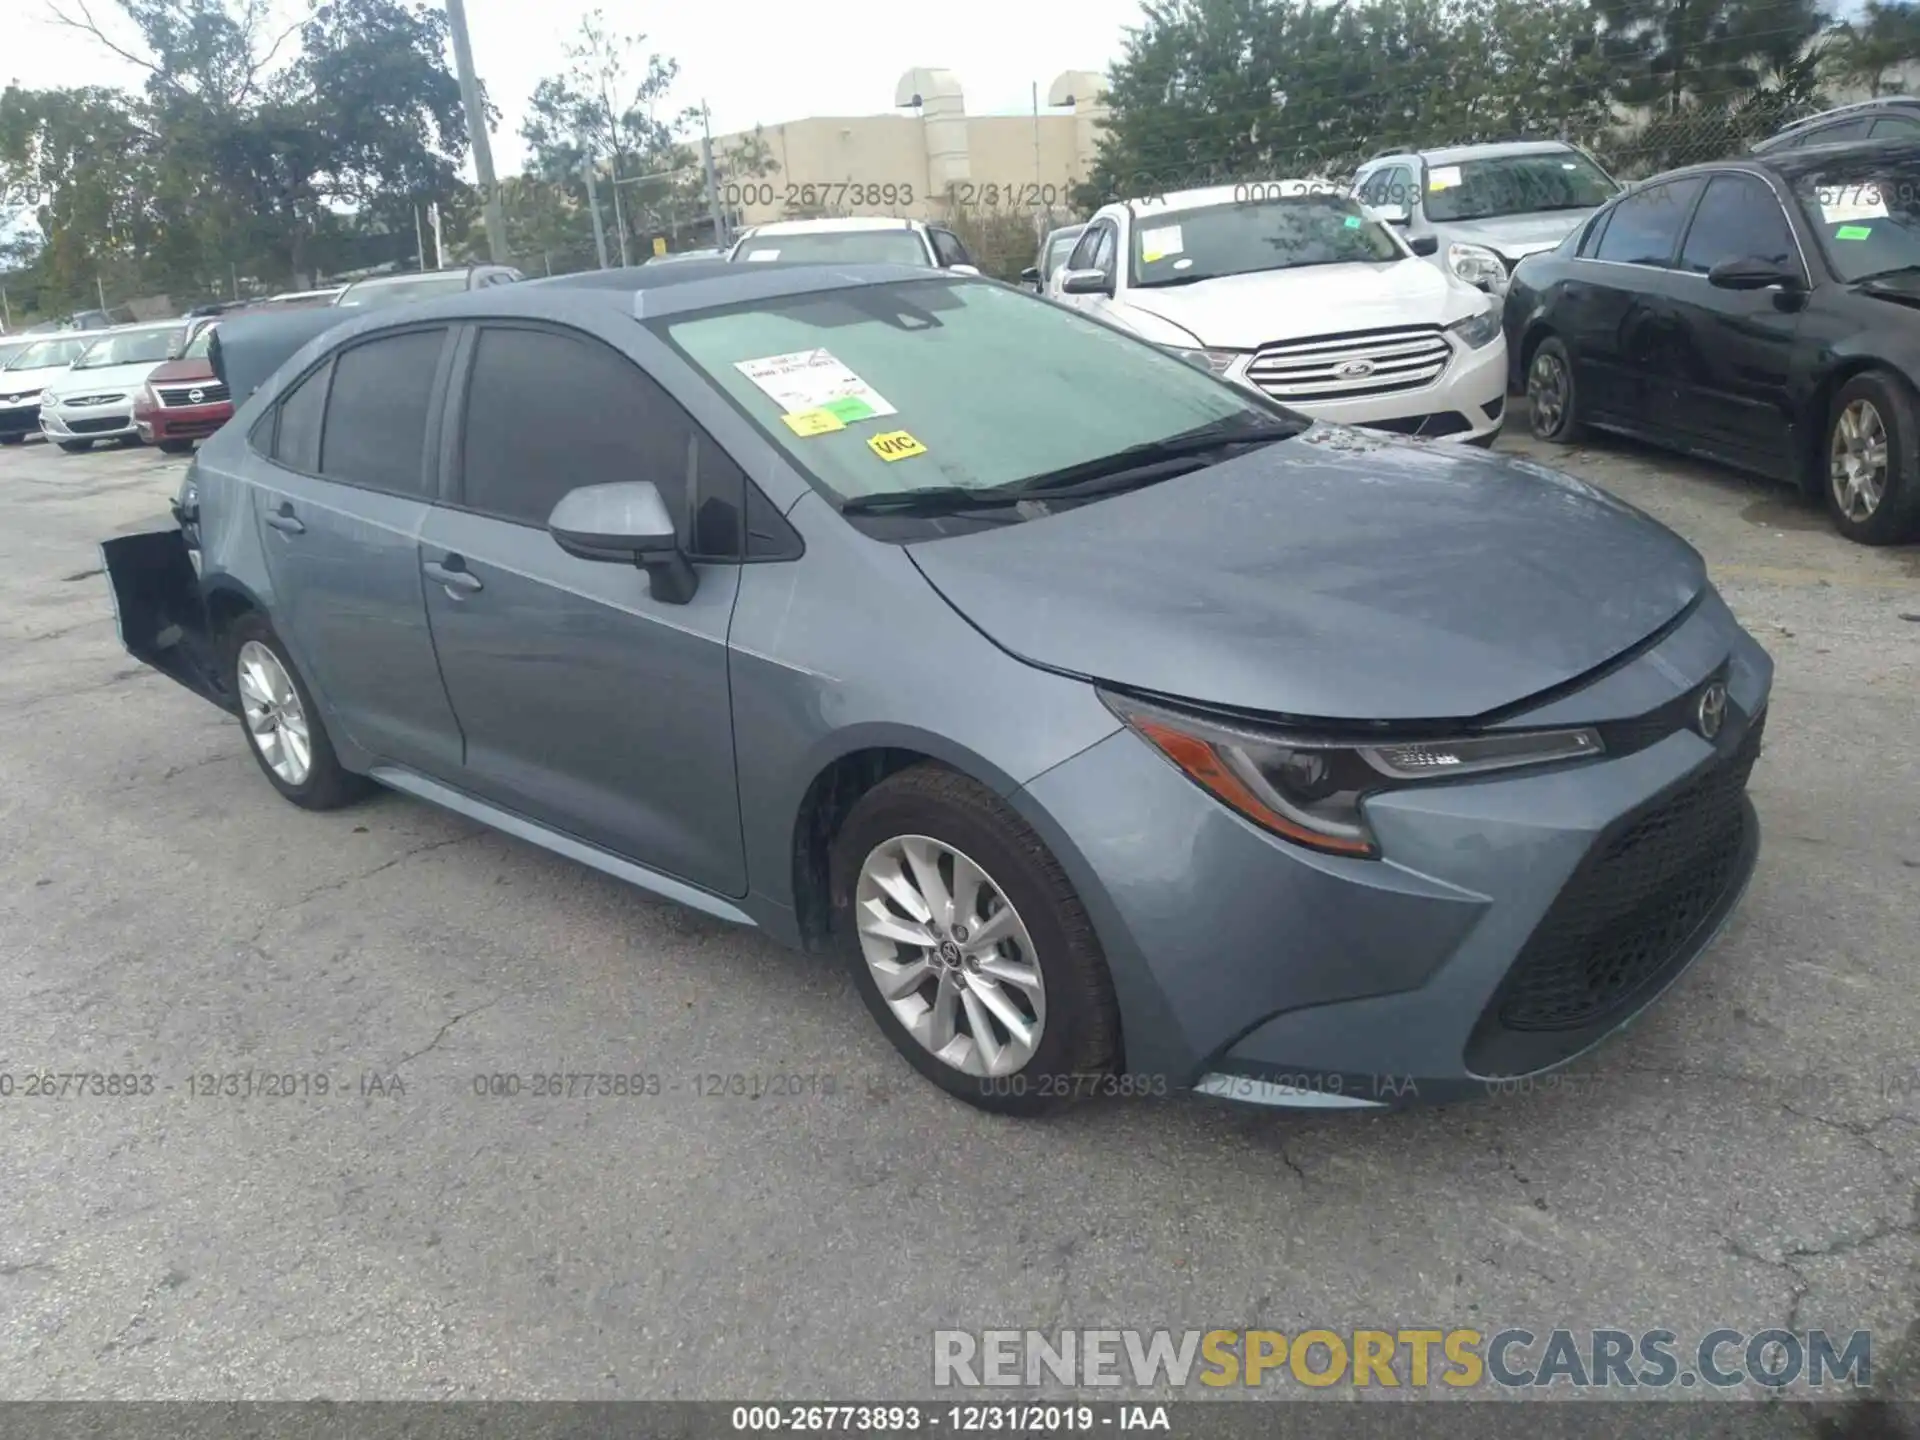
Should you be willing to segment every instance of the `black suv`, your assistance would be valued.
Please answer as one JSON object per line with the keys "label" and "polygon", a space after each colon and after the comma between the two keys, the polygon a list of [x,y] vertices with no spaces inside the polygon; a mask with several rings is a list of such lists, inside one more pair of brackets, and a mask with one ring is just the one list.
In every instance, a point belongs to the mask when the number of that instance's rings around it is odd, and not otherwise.
{"label": "black suv", "polygon": [[1920,140],[1920,97],[1886,96],[1828,110],[1790,124],[1750,148],[1753,155],[1771,154],[1810,145],[1869,139]]}

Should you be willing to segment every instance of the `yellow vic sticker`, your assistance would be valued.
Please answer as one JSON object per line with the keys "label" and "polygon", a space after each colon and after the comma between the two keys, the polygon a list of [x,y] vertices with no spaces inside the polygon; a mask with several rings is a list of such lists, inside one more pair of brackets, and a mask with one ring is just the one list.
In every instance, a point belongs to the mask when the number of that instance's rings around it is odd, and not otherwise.
{"label": "yellow vic sticker", "polygon": [[884,461],[890,462],[926,453],[926,447],[908,432],[896,431],[872,436],[867,442],[870,449]]}
{"label": "yellow vic sticker", "polygon": [[805,437],[827,433],[844,429],[844,423],[839,416],[824,408],[817,408],[808,410],[783,414],[780,419],[798,436]]}

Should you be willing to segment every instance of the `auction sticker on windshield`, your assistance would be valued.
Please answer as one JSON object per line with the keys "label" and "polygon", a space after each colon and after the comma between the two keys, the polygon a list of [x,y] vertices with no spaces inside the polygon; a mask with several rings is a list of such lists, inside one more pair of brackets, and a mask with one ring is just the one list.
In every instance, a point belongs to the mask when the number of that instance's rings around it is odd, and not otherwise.
{"label": "auction sticker on windshield", "polygon": [[858,376],[824,348],[736,362],[736,368],[788,414],[826,409],[842,422],[898,412]]}
{"label": "auction sticker on windshield", "polygon": [[1889,216],[1888,208],[1877,187],[1872,185],[1821,187],[1817,195],[1823,221],[1829,225],[1868,219],[1883,219]]}
{"label": "auction sticker on windshield", "polygon": [[780,418],[795,434],[804,437],[843,430],[844,422],[828,408],[819,408],[811,410],[783,414]]}
{"label": "auction sticker on windshield", "polygon": [[1431,170],[1429,176],[1429,191],[1438,191],[1459,186],[1461,182],[1461,170],[1459,166],[1442,166]]}
{"label": "auction sticker on windshield", "polygon": [[1183,249],[1182,229],[1178,224],[1143,231],[1141,235],[1141,256],[1143,263],[1152,263],[1167,256],[1181,253]]}
{"label": "auction sticker on windshield", "polygon": [[868,441],[869,448],[882,460],[890,462],[925,454],[927,448],[907,431],[897,431],[873,436]]}

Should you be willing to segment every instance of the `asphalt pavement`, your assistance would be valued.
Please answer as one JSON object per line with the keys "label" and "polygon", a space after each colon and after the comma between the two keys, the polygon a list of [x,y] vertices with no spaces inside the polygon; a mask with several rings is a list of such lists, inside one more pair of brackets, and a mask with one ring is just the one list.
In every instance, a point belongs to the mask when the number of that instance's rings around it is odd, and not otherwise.
{"label": "asphalt pavement", "polygon": [[[397,794],[322,816],[286,805],[257,773],[237,723],[122,653],[95,543],[163,522],[183,462],[140,449],[68,457],[40,444],[0,451],[0,1073],[130,1074],[132,1094],[0,1095],[0,1398],[833,1398],[930,1396],[936,1328],[1474,1326],[1872,1330],[1878,1386],[1920,1384],[1920,547],[1861,550],[1780,490],[1619,442],[1545,455],[1668,521],[1704,553],[1725,596],[1779,664],[1767,747],[1752,784],[1766,832],[1758,876],[1729,930],[1662,1003],[1553,1089],[1368,1117],[1253,1112],[1191,1097],[1093,1104],[1044,1123],[995,1120],[946,1099],[896,1059],[833,958],[800,956]],[[535,1096],[533,1076],[637,1075],[639,1094]]]}

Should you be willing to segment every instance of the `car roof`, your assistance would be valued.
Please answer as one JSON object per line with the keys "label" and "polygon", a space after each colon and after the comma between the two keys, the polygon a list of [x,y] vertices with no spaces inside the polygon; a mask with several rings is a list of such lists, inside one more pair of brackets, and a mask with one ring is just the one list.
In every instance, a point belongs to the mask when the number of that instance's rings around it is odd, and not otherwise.
{"label": "car roof", "polygon": [[1558,140],[1491,142],[1406,151],[1401,153],[1417,156],[1428,163],[1454,163],[1535,154],[1563,154],[1577,151],[1575,146]]}
{"label": "car roof", "polygon": [[1789,183],[1833,167],[1836,163],[1859,157],[1920,163],[1920,140],[1908,139],[1834,141],[1706,162],[1662,172],[1628,188],[1639,189],[1650,183],[1694,174],[1731,170],[1774,175]]}
{"label": "car roof", "polygon": [[923,228],[924,222],[900,217],[848,216],[771,222],[754,227],[746,238],[758,238],[762,236],[798,234],[814,232],[905,230]]}
{"label": "car roof", "polygon": [[[406,271],[362,278],[339,288],[348,289],[440,278],[468,278],[479,266],[462,266],[423,271]],[[295,292],[300,293],[319,293],[315,292]]]}
{"label": "car roof", "polygon": [[1908,109],[1920,107],[1920,97],[1908,95],[1889,95],[1875,97],[1834,107],[1789,123],[1753,146],[1755,152],[1761,152],[1763,147],[1779,145],[1810,129],[1860,114],[1869,114],[1890,109]]}

